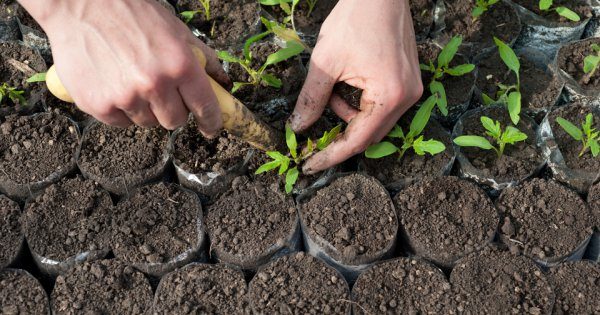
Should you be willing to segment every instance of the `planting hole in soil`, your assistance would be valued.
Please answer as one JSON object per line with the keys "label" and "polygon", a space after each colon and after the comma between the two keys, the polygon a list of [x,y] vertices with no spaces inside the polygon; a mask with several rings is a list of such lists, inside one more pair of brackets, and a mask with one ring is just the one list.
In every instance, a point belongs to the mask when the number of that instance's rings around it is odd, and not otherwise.
{"label": "planting hole in soil", "polygon": [[393,198],[400,220],[403,237],[415,254],[430,260],[443,267],[453,267],[454,262],[472,252],[480,249],[492,241],[499,221],[497,213],[492,203],[483,190],[470,182],[453,177],[443,177],[435,179],[429,179],[412,185],[401,191]]}
{"label": "planting hole in soil", "polygon": [[55,276],[66,271],[77,263],[104,258],[108,253],[111,247],[110,231],[113,212],[111,196],[96,183],[78,176],[72,179],[64,179],[57,183],[50,186],[37,196],[29,200],[26,204],[22,221],[24,231],[28,245],[39,268],[45,273]]}
{"label": "planting hole in soil", "polygon": [[222,262],[236,265],[244,269],[255,270],[273,258],[299,249],[300,240],[298,219],[293,200],[290,196],[285,195],[277,185],[266,186],[263,182],[256,181],[252,182],[247,177],[238,177],[233,182],[230,189],[220,197],[212,204],[207,207],[206,222],[209,236],[211,240],[211,256]]}
{"label": "planting hole in soil", "polygon": [[600,266],[589,261],[578,261],[565,263],[551,269],[547,277],[554,290],[556,297],[556,301],[554,305],[554,314],[596,314],[600,313],[600,283]]}
{"label": "planting hole in soil", "polygon": [[248,299],[253,312],[260,314],[349,314],[351,309],[350,292],[347,284],[342,275],[319,259],[302,252],[284,256],[272,262],[257,273],[250,283]]}
{"label": "planting hole in soil", "polygon": [[591,38],[584,40],[570,43],[562,47],[559,51],[557,57],[557,65],[570,88],[574,89],[578,93],[593,97],[597,97],[600,89],[600,57],[600,38]]}
{"label": "planting hole in soil", "polygon": [[144,314],[150,311],[153,297],[152,290],[149,282],[141,272],[117,260],[112,259],[89,262],[77,265],[65,274],[58,277],[51,296],[52,314],[78,314],[85,311],[94,314]]}
{"label": "planting hole in soil", "polygon": [[246,299],[247,285],[242,272],[226,265],[191,264],[172,272],[163,277],[155,295],[153,308],[154,314],[248,314],[248,307]]}
{"label": "planting hole in soil", "polygon": [[451,294],[450,285],[442,271],[429,263],[420,260],[408,258],[398,258],[376,264],[360,275],[353,287],[352,292],[353,301],[357,304],[353,307],[354,314],[397,314],[407,311],[413,314],[443,314],[444,300]]}
{"label": "planting hole in soil", "polygon": [[136,126],[132,126],[125,129],[109,126],[96,122],[89,125],[84,132],[78,158],[78,165],[81,171],[85,176],[98,182],[106,189],[113,193],[120,195],[125,195],[133,188],[149,182],[160,177],[168,161],[167,151],[168,135],[166,130],[159,128],[144,128]]}
{"label": "planting hole in soil", "polygon": [[64,102],[57,98],[47,93],[44,104],[47,111],[54,112],[65,116],[70,118],[82,126],[82,127],[86,125],[84,124],[93,118],[79,109],[76,105]]}
{"label": "planting hole in soil", "polygon": [[145,186],[138,189],[125,199],[119,202],[112,215],[113,219],[113,251],[115,256],[122,261],[129,264],[146,273],[155,276],[160,276],[192,261],[199,258],[205,239],[202,221],[202,209],[199,198],[194,193],[181,189],[175,184],[158,183],[150,186]]}
{"label": "planting hole in soil", "polygon": [[17,203],[4,196],[0,196],[0,218],[2,218],[2,223],[0,226],[0,270],[14,263],[19,253],[22,249],[22,245],[24,241],[24,237],[22,232],[20,220],[21,216],[21,211]]}
{"label": "planting hole in soil", "polygon": [[50,314],[48,298],[44,289],[38,281],[34,277],[24,270],[12,269],[3,269],[0,273],[0,313],[8,315],[17,314]]}
{"label": "planting hole in soil", "polygon": [[533,179],[518,186],[508,188],[502,193],[497,201],[497,207],[503,217],[500,230],[501,240],[515,253],[521,251],[527,256],[546,266],[556,264],[566,260],[575,260],[580,259],[593,232],[594,220],[590,211],[585,203],[576,192],[565,187],[552,180]]}

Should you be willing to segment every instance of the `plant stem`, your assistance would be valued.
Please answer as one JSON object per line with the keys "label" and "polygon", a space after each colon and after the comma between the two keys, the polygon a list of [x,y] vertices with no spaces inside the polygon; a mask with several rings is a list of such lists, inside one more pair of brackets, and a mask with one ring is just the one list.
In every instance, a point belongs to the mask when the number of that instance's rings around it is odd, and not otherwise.
{"label": "plant stem", "polygon": [[582,157],[587,151],[589,147],[586,142],[583,142],[583,147],[579,154],[579,157]]}

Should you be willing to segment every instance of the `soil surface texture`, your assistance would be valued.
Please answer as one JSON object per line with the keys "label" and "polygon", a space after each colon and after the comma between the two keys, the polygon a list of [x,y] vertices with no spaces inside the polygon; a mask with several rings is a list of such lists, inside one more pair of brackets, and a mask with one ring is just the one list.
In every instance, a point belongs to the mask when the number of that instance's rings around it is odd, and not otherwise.
{"label": "soil surface texture", "polygon": [[514,256],[508,252],[500,252],[487,248],[480,252],[472,254],[459,262],[450,275],[450,281],[455,292],[453,309],[465,314],[550,314],[554,303],[555,295],[545,276],[533,261],[523,256]]}
{"label": "soil surface texture", "polygon": [[20,220],[21,216],[21,210],[17,203],[4,196],[0,196],[0,218],[2,218],[2,224],[0,224],[0,270],[10,264],[17,255],[23,241],[23,233],[22,233]]}
{"label": "soil surface texture", "polygon": [[533,179],[518,186],[505,189],[497,201],[497,207],[503,217],[500,229],[501,240],[514,252],[522,251],[526,255],[542,262],[554,262],[570,256],[593,232],[594,220],[587,206],[577,193],[551,180]]}
{"label": "soil surface texture", "polygon": [[52,295],[52,306],[53,314],[79,314],[85,311],[90,314],[144,314],[151,309],[153,296],[152,289],[148,281],[143,274],[132,267],[113,259],[93,262],[87,262],[76,266],[67,273],[58,277]]}
{"label": "soil surface texture", "polygon": [[244,177],[239,177],[233,180],[232,188],[207,207],[206,223],[209,236],[211,240],[211,250],[221,261],[237,265],[243,268],[254,269],[267,261],[275,253],[291,241],[291,236],[298,224],[296,210],[292,199],[281,192],[276,185],[270,187],[258,181],[253,182]]}
{"label": "soil surface texture", "polygon": [[[300,1],[297,6],[294,15],[296,28],[302,35],[314,36],[318,35],[321,27],[326,18],[327,18],[339,0],[318,0],[312,12],[309,9],[308,1]],[[278,5],[274,6],[264,6],[265,9],[280,21],[287,15],[283,11]]]}
{"label": "soil surface texture", "polygon": [[553,314],[600,314],[600,266],[589,261],[572,262],[564,263],[555,268],[551,269],[547,277],[554,290],[556,297]]}
{"label": "soil surface texture", "polygon": [[248,299],[254,312],[261,314],[348,314],[351,308],[350,295],[348,285],[340,274],[322,261],[303,252],[282,257],[271,263],[261,270],[257,274],[250,283]]}
{"label": "soil surface texture", "polygon": [[554,138],[562,155],[566,165],[572,169],[584,170],[592,172],[599,172],[600,168],[600,159],[593,157],[589,148],[581,157],[580,154],[583,147],[583,143],[571,137],[556,121],[559,116],[571,122],[576,126],[580,127],[585,121],[587,114],[592,113],[594,117],[593,128],[600,131],[600,115],[590,107],[583,103],[574,103],[563,106],[557,108],[548,115],[548,120],[550,124]]}
{"label": "soil surface texture", "polygon": [[101,190],[100,185],[90,180],[86,180],[79,176],[72,179],[65,179],[46,188],[44,192],[28,202],[25,208],[23,219],[23,228],[29,246],[33,253],[52,260],[63,261],[88,251],[104,250],[108,251],[110,247],[110,231],[112,210],[112,201],[108,192]]}
{"label": "soil surface texture", "polygon": [[47,95],[45,104],[48,111],[57,113],[68,117],[78,123],[81,123],[91,119],[91,116],[85,113],[78,108],[75,104],[71,104],[63,101],[51,95]]}
{"label": "soil surface texture", "polygon": [[[581,22],[574,22],[561,16],[556,12],[552,10],[545,11],[541,11],[539,7],[539,0],[512,0],[517,4],[540,16],[545,18],[550,21],[564,25],[569,25],[573,26]],[[554,0],[551,8],[555,8],[561,6],[565,6],[579,15],[582,21],[593,16],[592,9],[584,0]]]}
{"label": "soil surface texture", "polygon": [[572,43],[562,47],[559,51],[557,59],[558,67],[567,73],[580,84],[581,87],[585,89],[594,90],[600,89],[600,71],[596,70],[592,77],[590,72],[588,75],[584,71],[584,59],[590,55],[597,55],[598,53],[594,51],[591,47],[592,44],[600,45],[600,38],[591,38],[586,40]]}
{"label": "soil surface texture", "polygon": [[49,314],[49,307],[48,298],[43,288],[40,284],[33,276],[29,275],[26,271],[14,269],[5,269],[0,272],[0,314],[10,315],[29,314]]}
{"label": "soil surface texture", "polygon": [[36,73],[46,71],[46,66],[45,62],[38,52],[33,49],[19,44],[15,42],[5,42],[0,44],[0,85],[6,83],[9,87],[26,92],[22,95],[28,102],[28,104],[16,104],[7,97],[3,98],[2,102],[0,102],[0,111],[6,112],[12,109],[20,110],[24,106],[32,106],[41,99],[44,88],[44,83],[27,83],[26,80]]}
{"label": "soil surface texture", "polygon": [[455,261],[474,251],[481,249],[493,239],[499,221],[497,213],[491,201],[482,189],[470,182],[453,177],[442,177],[427,180],[410,186],[399,193],[393,198],[400,220],[404,235],[415,254],[425,257],[443,266],[451,267]]}
{"label": "soil surface texture", "polygon": [[432,28],[434,21],[434,10],[436,2],[432,0],[412,0],[409,2],[415,33],[417,40],[421,40],[427,38]]}
{"label": "soil surface texture", "polygon": [[597,229],[600,229],[600,181],[590,188],[587,201],[588,201],[588,205],[590,210],[595,217],[596,219],[595,223]]}
{"label": "soil surface texture", "polygon": [[242,271],[223,265],[192,264],[177,270],[165,276],[161,281],[155,297],[153,309],[155,314],[248,314],[248,308],[246,299],[247,287]]}
{"label": "soil surface texture", "polygon": [[356,109],[360,109],[360,106],[363,90],[357,88],[343,82],[335,84],[333,92],[340,96],[346,103]]}
{"label": "soil surface texture", "polygon": [[370,263],[382,257],[394,244],[398,228],[398,221],[391,198],[381,184],[374,178],[360,174],[350,174],[336,179],[328,185],[305,199],[299,206],[303,224],[307,228],[304,232],[332,258],[337,261],[347,265],[357,265]]}
{"label": "soil surface texture", "polygon": [[352,289],[353,301],[357,304],[353,309],[355,314],[398,314],[402,313],[413,314],[443,314],[444,301],[451,293],[451,287],[441,270],[429,263],[420,260],[408,258],[399,258],[377,264],[361,274]]}

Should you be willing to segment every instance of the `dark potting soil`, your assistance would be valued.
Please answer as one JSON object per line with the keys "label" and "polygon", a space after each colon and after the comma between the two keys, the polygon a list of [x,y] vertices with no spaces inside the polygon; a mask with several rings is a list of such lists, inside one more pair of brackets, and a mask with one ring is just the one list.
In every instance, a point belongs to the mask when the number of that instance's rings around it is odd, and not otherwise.
{"label": "dark potting soil", "polygon": [[5,122],[0,125],[0,167],[4,170],[0,175],[0,180],[21,184],[34,183],[44,180],[53,174],[67,172],[75,167],[75,153],[79,140],[77,128],[67,117],[51,113],[43,113],[30,116],[7,116]]}
{"label": "dark potting soil", "polygon": [[[338,0],[319,0],[309,16],[309,8],[308,1],[300,1],[295,11],[294,16],[296,28],[299,32],[305,35],[312,36],[318,35],[323,23],[337,4]],[[265,9],[280,21],[287,15],[281,9],[278,5],[274,6],[264,6]]]}
{"label": "dark potting soil", "polygon": [[559,51],[557,59],[558,67],[567,73],[580,84],[583,88],[592,90],[596,89],[600,89],[600,71],[596,71],[593,76],[584,73],[584,59],[590,55],[598,55],[591,47],[593,43],[600,45],[600,38],[591,38],[586,40],[569,44],[562,47]]}
{"label": "dark potting soil", "polygon": [[[537,66],[524,53],[519,55],[519,60],[521,65],[520,72],[520,80],[521,85],[520,90],[522,94],[522,109],[524,112],[531,111],[548,110],[555,105],[562,90],[563,85],[557,76],[548,71]],[[494,54],[482,60],[478,65],[479,72],[476,85],[479,90],[494,99],[497,99],[497,93],[499,90],[498,84],[502,84],[510,86],[516,84],[516,76],[504,63],[496,51]]]}
{"label": "dark potting soil", "polygon": [[46,99],[45,104],[47,111],[54,112],[66,116],[70,118],[76,122],[81,123],[91,119],[91,116],[82,111],[74,104],[70,104],[50,95]]}
{"label": "dark potting soil", "polygon": [[432,28],[434,21],[434,9],[436,4],[435,1],[429,0],[412,0],[409,2],[412,17],[414,29],[417,40],[426,38],[429,34]]}
{"label": "dark potting soil", "polygon": [[504,218],[500,228],[500,235],[503,242],[514,252],[522,251],[526,255],[540,261],[548,261],[553,262],[569,256],[593,233],[594,220],[590,211],[585,203],[577,193],[551,180],[534,179],[515,187],[510,187],[503,191],[496,203],[498,209]]}
{"label": "dark potting soil", "polygon": [[398,258],[377,264],[361,274],[354,285],[352,291],[353,301],[357,304],[353,309],[355,314],[399,314],[405,312],[411,314],[443,314],[444,299],[451,295],[451,287],[441,270],[428,263],[421,260],[406,258]]}
{"label": "dark potting soil", "polygon": [[534,262],[523,256],[515,256],[507,252],[501,252],[488,247],[482,251],[472,254],[459,262],[450,275],[450,281],[454,291],[454,309],[461,313],[468,314],[550,314],[555,300],[555,295],[545,276]]}
{"label": "dark potting soil", "polygon": [[[522,115],[520,122],[516,127],[528,136],[527,140],[511,145],[506,146],[503,155],[499,158],[494,150],[485,150],[477,148],[470,148],[466,147],[460,149],[465,155],[474,167],[482,171],[484,175],[494,178],[499,181],[515,181],[520,180],[532,174],[541,163],[542,159],[536,144],[536,132]],[[494,120],[500,121],[503,131],[508,125],[512,125],[508,112],[504,107],[486,107],[482,112],[463,117],[463,130],[462,135],[478,135],[482,136],[486,135],[485,130],[480,121],[480,117],[484,115]],[[494,141],[491,137],[485,136],[493,145]]]}
{"label": "dark potting soil", "polygon": [[156,314],[249,314],[246,298],[247,286],[242,272],[233,268],[223,265],[192,264],[177,270],[163,277],[156,294],[153,309]]}
{"label": "dark potting soil", "polygon": [[121,176],[125,177],[153,172],[165,159],[165,151],[168,140],[168,134],[166,130],[159,128],[144,128],[136,126],[132,126],[125,129],[121,128],[108,126],[100,123],[93,123],[84,133],[78,162],[81,170],[102,178],[113,178]]}
{"label": "dark potting soil", "polygon": [[360,109],[362,94],[363,90],[359,89],[348,84],[343,82],[335,84],[333,92],[339,95],[342,99],[346,101],[346,103],[356,109]]}
{"label": "dark potting soil", "polygon": [[594,122],[593,126],[596,130],[600,130],[600,117],[590,107],[583,103],[574,103],[563,106],[557,108],[548,115],[548,120],[550,124],[554,138],[563,157],[567,166],[572,169],[585,170],[592,172],[597,172],[600,168],[600,159],[593,157],[589,149],[581,157],[579,156],[583,147],[582,142],[574,139],[556,122],[557,117],[561,117],[571,122],[579,128],[585,120],[586,115],[590,113],[594,113]]}
{"label": "dark potting soil", "polygon": [[322,261],[303,252],[294,254],[282,257],[271,263],[258,272],[250,283],[248,298],[253,311],[260,314],[349,314],[351,307],[349,286],[340,274]]}
{"label": "dark potting soil", "polygon": [[484,49],[494,47],[493,37],[495,36],[507,43],[510,43],[517,38],[521,30],[521,25],[518,18],[517,11],[509,4],[502,1],[495,4],[491,7],[475,21],[472,16],[472,11],[475,6],[473,0],[444,0],[446,9],[444,37],[450,37],[458,35],[462,35],[464,41],[474,44],[471,50],[473,55],[479,53]]}
{"label": "dark potting soil", "polygon": [[177,0],[177,7],[179,12],[188,11],[199,11],[189,23],[189,24],[208,36],[212,41],[214,48],[221,49],[226,49],[230,46],[236,46],[242,44],[244,39],[252,34],[248,33],[254,30],[259,30],[259,17],[260,7],[256,1],[246,0],[228,1],[230,0],[210,0],[210,9],[211,19],[207,22],[202,4],[197,0]]}
{"label": "dark potting soil", "polygon": [[10,87],[24,92],[23,97],[27,100],[28,104],[16,104],[6,96],[0,103],[0,111],[5,112],[13,110],[18,111],[27,106],[31,107],[38,102],[41,98],[45,88],[43,83],[27,83],[26,80],[33,75],[37,73],[46,71],[46,65],[44,60],[36,50],[14,42],[5,42],[0,44],[0,85],[5,83]]}
{"label": "dark potting soil", "polygon": [[590,261],[579,261],[575,262],[568,262],[551,269],[547,277],[554,290],[556,297],[553,314],[600,314],[600,266]]}
{"label": "dark potting soil", "polygon": [[[397,153],[380,159],[370,159],[363,156],[361,161],[365,171],[376,178],[386,186],[399,183],[408,184],[414,180],[425,177],[437,176],[441,176],[454,156],[454,152],[450,134],[436,121],[431,119],[423,133],[424,140],[434,139],[440,141],[446,146],[446,150],[434,156],[427,154],[422,156],[418,155],[411,149],[406,152],[401,159]],[[414,109],[411,114],[405,114],[401,120],[400,125],[404,131],[409,130],[410,122],[415,113]],[[401,141],[393,141],[399,147],[403,146]]]}
{"label": "dark potting soil", "polygon": [[0,19],[7,19],[15,17],[19,18],[21,23],[27,26],[32,28],[37,31],[43,33],[43,29],[41,27],[25,9],[14,0],[4,0],[0,5]]}
{"label": "dark potting soil", "polygon": [[398,228],[398,221],[394,207],[388,193],[378,181],[373,178],[360,174],[350,174],[336,179],[327,186],[318,190],[299,205],[303,225],[307,228],[305,232],[335,260],[348,265],[357,265],[373,262],[386,253],[394,243]]}
{"label": "dark potting soil", "polygon": [[29,275],[26,271],[14,269],[5,269],[0,272],[0,313],[7,315],[30,314],[49,314],[49,307],[48,298],[43,288],[40,284],[33,276]]}
{"label": "dark potting soil", "polygon": [[78,314],[85,312],[92,314],[145,314],[151,310],[153,295],[150,284],[143,274],[132,267],[128,266],[115,259],[92,262],[87,262],[77,265],[65,274],[58,277],[51,296],[53,314]]}
{"label": "dark potting soil", "polygon": [[129,197],[118,204],[112,216],[113,220],[113,252],[118,259],[128,263],[165,263],[188,251],[196,250],[201,244],[203,230],[199,231],[202,209],[198,197],[191,192],[182,190],[175,184],[158,183],[150,186],[145,186],[138,189]]}
{"label": "dark potting soil", "polygon": [[0,226],[0,269],[2,269],[12,262],[16,255],[17,255],[23,241],[23,232],[22,234],[20,219],[21,215],[21,211],[17,203],[4,196],[0,196],[0,216],[3,222]]}
{"label": "dark potting soil", "polygon": [[[532,12],[549,20],[550,21],[568,25],[575,25],[580,22],[574,22],[565,18],[561,16],[556,12],[552,10],[546,11],[541,11],[539,8],[539,0],[512,0],[517,4],[518,4]],[[554,0],[553,2],[552,9],[561,6],[565,6],[579,15],[582,21],[593,16],[592,8],[583,0]]]}
{"label": "dark potting soil", "polygon": [[110,232],[112,210],[112,201],[108,192],[101,190],[100,184],[77,175],[77,178],[63,180],[46,188],[44,192],[29,201],[25,207],[23,218],[23,229],[29,246],[32,252],[42,257],[58,261],[63,261],[88,251],[104,250],[108,251],[111,245]]}
{"label": "dark potting soil", "polygon": [[600,182],[598,182],[590,188],[587,201],[590,210],[596,219],[596,228],[600,230]]}
{"label": "dark potting soil", "polygon": [[497,212],[489,198],[482,189],[470,182],[453,177],[442,177],[427,180],[410,186],[400,192],[393,198],[400,220],[404,235],[412,251],[416,254],[424,257],[444,266],[452,266],[454,262],[472,252],[482,248],[492,241],[499,221]]}
{"label": "dark potting soil", "polygon": [[245,177],[239,177],[233,180],[232,188],[207,207],[206,224],[211,243],[211,249],[222,261],[251,269],[256,268],[278,250],[289,242],[292,234],[297,226],[297,213],[292,199],[281,192],[277,185],[269,187],[259,181],[253,182]]}

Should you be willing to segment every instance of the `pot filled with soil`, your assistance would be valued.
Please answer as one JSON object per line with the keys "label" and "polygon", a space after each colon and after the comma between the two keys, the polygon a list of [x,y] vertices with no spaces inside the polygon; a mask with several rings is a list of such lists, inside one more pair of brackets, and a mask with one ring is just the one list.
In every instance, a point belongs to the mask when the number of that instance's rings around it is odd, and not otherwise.
{"label": "pot filled with soil", "polygon": [[473,13],[477,7],[474,1],[468,0],[443,0],[443,4],[445,11],[444,17],[439,21],[441,25],[436,25],[436,28],[441,31],[438,38],[441,42],[447,42],[450,37],[459,35],[462,36],[465,42],[461,48],[461,52],[470,57],[489,52],[495,48],[493,38],[495,36],[512,46],[518,37],[521,31],[521,21],[516,10],[510,5],[508,1],[500,1],[489,7],[477,17],[473,17]]}
{"label": "pot filled with soil", "polygon": [[18,260],[25,246],[24,237],[21,226],[20,217],[21,219],[21,209],[17,203],[4,196],[0,196],[0,217],[4,221],[0,227],[0,270],[8,266],[14,265]]}
{"label": "pot filled with soil", "polygon": [[[513,186],[522,181],[537,174],[545,164],[544,158],[538,144],[539,140],[536,132],[538,128],[537,124],[532,119],[525,115],[521,115],[519,123],[514,127],[505,106],[493,105],[478,108],[468,111],[459,121],[454,128],[453,135],[455,142],[455,150],[460,167],[459,172],[460,176],[474,181],[495,193],[507,187]],[[490,135],[482,122],[482,117],[489,117],[494,123],[499,122],[501,134],[510,129],[512,135],[521,135],[514,144],[506,143],[502,150],[500,141]],[[464,136],[462,135],[483,137],[490,143],[490,147],[483,149],[479,147],[460,147],[456,142],[457,137]]]}
{"label": "pot filled with soil", "polygon": [[76,264],[105,258],[110,250],[110,233],[112,209],[112,201],[108,192],[102,190],[99,184],[78,176],[72,179],[66,178],[50,186],[26,203],[22,220],[25,236],[35,262],[42,272],[51,276],[56,276],[65,272]]}
{"label": "pot filled with soil", "polygon": [[442,314],[444,310],[444,302],[451,293],[450,285],[442,271],[428,262],[412,258],[397,258],[392,260],[381,262],[376,264],[361,274],[354,285],[352,291],[352,299],[355,303],[353,307],[354,314],[398,314],[406,311],[415,314]]}
{"label": "pot filled with soil", "polygon": [[581,128],[583,133],[582,125],[586,124],[588,114],[592,114],[591,128],[598,130],[600,127],[600,107],[594,104],[578,103],[574,103],[558,107],[548,114],[541,124],[540,131],[544,155],[555,179],[577,190],[583,194],[587,193],[592,184],[600,177],[600,160],[593,156],[592,148],[586,147],[585,136],[578,140],[571,135],[570,129],[566,129],[561,125],[565,125],[564,120],[573,124],[575,129]]}
{"label": "pot filled with soil", "polygon": [[0,313],[5,314],[50,314],[50,307],[48,297],[41,284],[30,274],[27,271],[18,269],[2,269],[0,272]]}
{"label": "pot filled with soil", "polygon": [[49,93],[46,93],[43,104],[46,111],[50,112],[54,112],[62,115],[68,117],[79,125],[80,129],[84,129],[87,125],[93,121],[92,117],[79,109],[75,104],[68,103],[60,100]]}
{"label": "pot filled with soil", "polygon": [[376,261],[391,255],[396,245],[396,237],[398,230],[398,219],[391,198],[383,186],[375,178],[357,173],[334,176],[327,185],[315,191],[309,191],[298,197],[298,208],[300,215],[303,236],[306,248],[309,253],[324,260],[333,266],[344,275],[349,282],[353,282],[360,273]]}
{"label": "pot filled with soil", "polygon": [[51,295],[52,314],[77,314],[85,311],[96,314],[144,314],[151,311],[153,295],[150,283],[140,271],[117,260],[112,259],[89,262],[77,265],[65,274],[58,277]]}
{"label": "pot filled with soil", "polygon": [[77,126],[67,117],[52,113],[43,113],[30,116],[8,116],[0,126],[0,167],[4,170],[0,174],[0,190],[5,194],[15,199],[24,200],[70,173],[76,169],[75,156],[79,140],[79,132]]}
{"label": "pot filled with soil", "polygon": [[434,10],[436,5],[436,1],[432,0],[415,0],[409,2],[413,24],[414,29],[417,42],[425,40],[429,35],[432,30],[434,22]]}
{"label": "pot filled with soil", "polygon": [[77,156],[77,163],[83,175],[87,178],[97,181],[107,190],[118,195],[126,195],[134,188],[160,178],[169,162],[168,145],[168,132],[161,128],[145,128],[134,126],[126,128],[111,127],[98,122],[93,122],[84,130],[80,147]]}
{"label": "pot filled with soil", "polygon": [[252,181],[245,177],[238,177],[233,181],[230,189],[206,208],[206,225],[211,242],[210,255],[218,261],[238,266],[243,269],[254,271],[271,260],[277,257],[300,250],[300,233],[299,222],[293,199],[283,193],[277,183],[269,186],[259,181]]}
{"label": "pot filled with soil", "polygon": [[506,189],[500,196],[496,202],[497,207],[503,217],[500,230],[500,240],[509,247],[512,252],[521,252],[544,266],[553,266],[564,261],[581,259],[593,232],[594,224],[594,219],[591,212],[585,203],[576,192],[565,187],[552,180],[533,179],[518,186]]}
{"label": "pot filled with soil", "polygon": [[401,235],[413,253],[446,268],[452,267],[457,260],[484,247],[492,241],[495,235],[499,220],[496,210],[492,202],[482,189],[470,182],[453,177],[442,177],[429,179],[409,186],[398,193],[393,199],[401,225]]}
{"label": "pot filled with soil", "polygon": [[553,312],[555,314],[596,314],[600,313],[600,283],[600,266],[590,261],[579,261],[565,263],[551,269],[547,276],[549,282],[553,288],[556,295],[556,299]]}
{"label": "pot filled with soil", "polygon": [[538,266],[531,260],[523,256],[515,256],[507,252],[503,252],[487,248],[481,251],[472,254],[458,262],[450,275],[450,282],[454,290],[453,301],[448,312],[456,312],[470,314],[551,314],[555,299],[555,295],[548,281]]}
{"label": "pot filled with soil", "polygon": [[113,224],[112,247],[115,257],[124,262],[133,266],[147,274],[158,277],[192,261],[204,259],[201,255],[206,241],[202,219],[202,208],[199,198],[193,192],[185,190],[174,184],[159,183],[153,185],[141,187],[126,198],[118,203],[113,214]]}
{"label": "pot filled with soil", "polygon": [[304,252],[300,252],[282,257],[261,268],[249,284],[248,300],[252,311],[259,314],[290,313],[295,314],[351,314],[350,290],[342,275],[322,261]]}
{"label": "pot filled with soil", "polygon": [[566,86],[571,95],[575,97],[585,97],[596,98],[600,97],[600,62],[595,60],[600,57],[600,38],[590,38],[583,40],[569,43],[561,47],[558,52],[556,59],[557,66],[560,70],[560,74],[566,82]]}
{"label": "pot filled with soil", "polygon": [[585,257],[594,261],[600,262],[600,182],[592,186],[588,195],[588,206],[594,215],[596,219],[596,230],[588,246],[587,252]]}
{"label": "pot filled with soil", "polygon": [[40,55],[38,51],[28,47],[18,42],[0,42],[0,118],[10,114],[28,114],[34,112],[41,104],[46,90],[42,83],[30,83],[26,82],[28,78],[37,73],[46,71],[46,65],[44,60]]}
{"label": "pot filled with soil", "polygon": [[218,264],[217,265],[199,264],[193,263],[169,273],[162,278],[155,295],[153,309],[153,314],[249,314],[246,298],[247,286],[243,272],[230,266]]}
{"label": "pot filled with soil", "polygon": [[[48,37],[38,23],[22,6],[17,4],[15,7],[16,10],[15,14],[17,18],[19,30],[20,30],[22,40],[26,46],[30,47],[40,52],[44,59],[50,64],[52,64],[52,54]],[[14,0],[8,0],[8,2],[12,2]]]}

